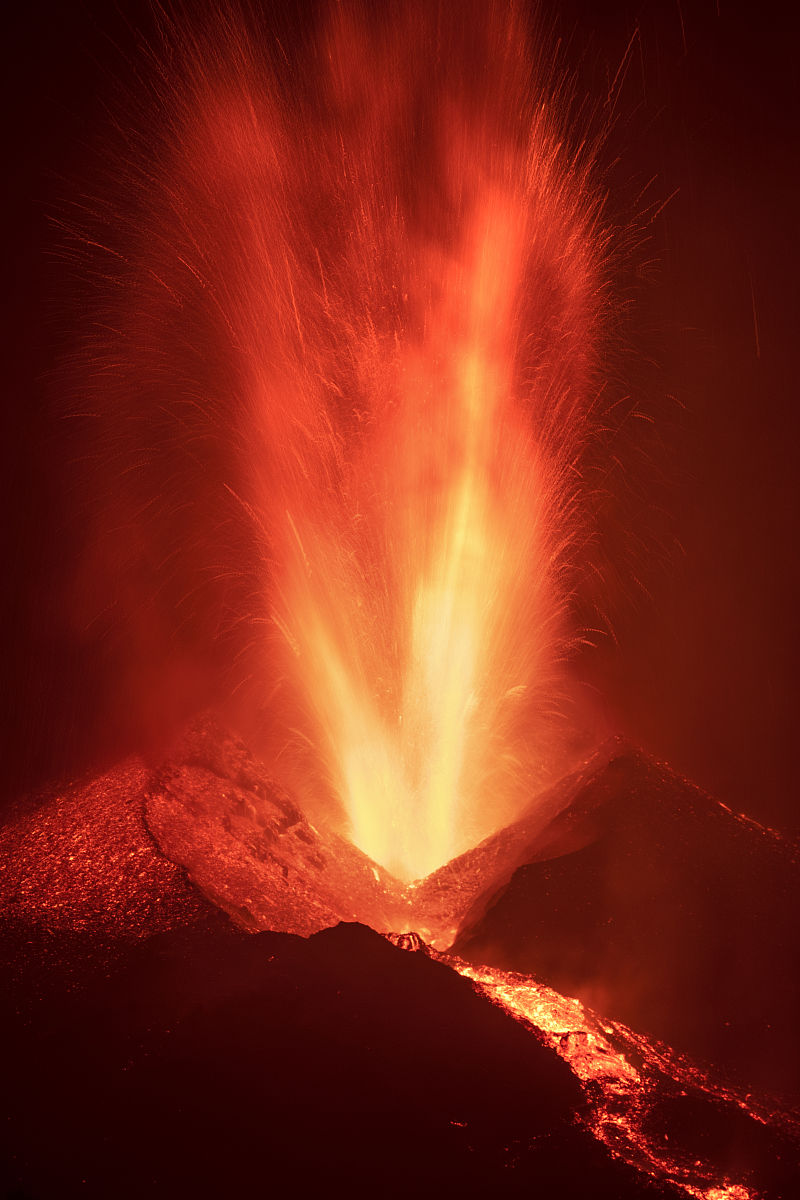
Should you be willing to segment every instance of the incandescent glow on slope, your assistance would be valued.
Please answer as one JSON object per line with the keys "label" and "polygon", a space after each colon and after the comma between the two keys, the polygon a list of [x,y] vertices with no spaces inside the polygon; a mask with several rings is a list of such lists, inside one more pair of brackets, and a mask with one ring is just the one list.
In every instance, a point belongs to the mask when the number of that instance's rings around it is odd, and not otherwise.
{"label": "incandescent glow on slope", "polygon": [[758,1193],[745,1183],[715,1178],[714,1168],[681,1150],[680,1146],[659,1141],[647,1127],[654,1102],[655,1085],[667,1080],[680,1096],[695,1092],[740,1108],[762,1124],[769,1118],[749,1096],[746,1100],[734,1090],[711,1082],[700,1069],[671,1051],[616,1022],[604,1020],[573,998],[564,996],[531,977],[470,964],[450,956],[433,952],[434,956],[473,981],[482,992],[516,1018],[530,1025],[566,1060],[583,1087],[590,1107],[590,1126],[595,1136],[614,1154],[655,1179],[671,1184],[694,1200],[758,1200]]}

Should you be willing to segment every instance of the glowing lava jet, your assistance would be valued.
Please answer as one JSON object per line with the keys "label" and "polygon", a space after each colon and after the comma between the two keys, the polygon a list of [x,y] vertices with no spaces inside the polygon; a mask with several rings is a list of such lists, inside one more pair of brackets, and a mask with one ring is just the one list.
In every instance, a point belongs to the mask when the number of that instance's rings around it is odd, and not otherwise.
{"label": "glowing lava jet", "polygon": [[[298,111],[267,102],[262,74],[236,71],[224,77],[229,96],[214,145],[215,178],[236,182],[234,246],[236,297],[229,318],[242,347],[254,506],[273,576],[269,615],[285,639],[284,674],[303,711],[295,726],[320,755],[358,847],[405,879],[424,876],[510,818],[549,766],[565,648],[581,443],[585,437],[598,324],[603,306],[603,244],[587,149],[570,147],[564,131],[564,106],[517,17],[480,7],[436,17],[413,5],[402,18],[372,26],[337,16],[318,56],[327,65],[319,93]],[[253,163],[268,163],[252,186]]]}
{"label": "glowing lava jet", "polygon": [[[224,482],[250,532],[223,547],[215,578],[251,581],[231,603],[235,623],[255,631],[241,658],[266,711],[261,750],[312,816],[334,809],[358,848],[405,880],[423,876],[507,822],[556,769],[563,729],[564,660],[577,635],[568,610],[577,575],[575,548],[588,537],[581,469],[598,384],[595,371],[608,303],[602,198],[593,178],[595,141],[570,134],[570,94],[554,73],[539,29],[510,6],[409,4],[378,15],[342,5],[288,48],[235,10],[199,16],[193,30],[165,20],[167,47],[149,84],[153,109],[141,117],[146,137],[127,131],[119,163],[126,189],[89,242],[126,301],[110,300],[89,357],[106,405],[112,382],[127,370],[131,427],[141,425],[140,393],[149,386],[158,421],[173,420],[178,453],[200,442],[225,443],[232,468]],[[210,511],[209,486],[197,466],[187,509]],[[164,559],[185,553],[179,533]],[[166,496],[180,495],[169,464]],[[194,523],[187,540],[205,538]]]}

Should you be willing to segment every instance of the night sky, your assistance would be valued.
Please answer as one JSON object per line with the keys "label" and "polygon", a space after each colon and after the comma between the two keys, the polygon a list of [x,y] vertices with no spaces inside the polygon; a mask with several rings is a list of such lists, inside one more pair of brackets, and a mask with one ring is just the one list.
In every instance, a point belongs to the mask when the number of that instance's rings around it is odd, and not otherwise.
{"label": "night sky", "polygon": [[[621,158],[611,175],[624,210],[626,194],[656,175],[653,196],[673,197],[652,227],[644,257],[656,263],[641,294],[633,344],[654,363],[631,367],[633,388],[640,382],[659,421],[660,459],[653,462],[653,503],[669,510],[655,518],[665,552],[656,564],[641,564],[651,598],[622,583],[614,617],[616,637],[587,652],[574,669],[595,689],[604,719],[742,812],[790,831],[798,831],[794,704],[797,673],[796,444],[800,423],[796,402],[798,112],[795,41],[788,17],[764,7],[705,2],[590,5],[571,2],[553,9],[579,77],[595,88],[618,64],[639,22],[610,150]],[[4,194],[9,272],[4,301],[7,376],[3,409],[4,613],[2,792],[8,798],[60,776],[74,776],[136,748],[160,724],[167,726],[214,697],[218,666],[214,655],[169,626],[138,673],[136,698],[131,699],[120,658],[124,631],[114,639],[80,627],[69,611],[70,577],[86,548],[71,483],[78,451],[65,425],[49,374],[79,321],[48,217],[91,163],[113,42],[130,58],[138,25],[148,28],[145,6],[123,3],[119,12],[98,3],[72,6],[22,5],[4,29],[8,169]],[[142,703],[148,686],[155,690],[163,664],[196,659],[169,697]]]}

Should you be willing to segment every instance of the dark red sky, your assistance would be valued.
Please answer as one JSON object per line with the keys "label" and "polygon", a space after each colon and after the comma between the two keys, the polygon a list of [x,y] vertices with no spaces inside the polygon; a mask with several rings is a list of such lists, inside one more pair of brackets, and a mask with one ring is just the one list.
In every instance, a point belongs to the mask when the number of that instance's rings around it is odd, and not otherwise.
{"label": "dark red sky", "polygon": [[[800,779],[794,743],[795,681],[798,675],[796,449],[800,420],[796,403],[798,110],[793,31],[777,9],[709,2],[591,5],[572,0],[558,7],[558,19],[588,77],[602,80],[602,63],[617,64],[638,21],[639,29],[613,146],[624,154],[619,180],[657,177],[656,189],[674,197],[652,231],[658,269],[643,302],[641,320],[658,363],[646,386],[678,400],[660,403],[664,449],[653,475],[666,476],[671,528],[685,551],[653,574],[652,601],[620,606],[616,638],[588,655],[581,668],[598,689],[608,720],[739,809],[795,831],[800,824],[794,800]],[[67,442],[44,380],[61,342],[47,302],[59,285],[59,268],[45,257],[52,238],[45,215],[85,162],[103,86],[101,63],[108,60],[107,35],[130,46],[125,18],[93,0],[77,11],[34,3],[21,7],[4,43],[10,164],[5,199],[10,272],[4,299],[4,323],[10,335],[4,410],[5,615],[3,792],[9,794],[59,773],[87,770],[98,746],[111,757],[135,745],[143,724],[118,685],[113,652],[52,617],[81,539],[59,467]],[[139,21],[143,5],[120,6]]]}

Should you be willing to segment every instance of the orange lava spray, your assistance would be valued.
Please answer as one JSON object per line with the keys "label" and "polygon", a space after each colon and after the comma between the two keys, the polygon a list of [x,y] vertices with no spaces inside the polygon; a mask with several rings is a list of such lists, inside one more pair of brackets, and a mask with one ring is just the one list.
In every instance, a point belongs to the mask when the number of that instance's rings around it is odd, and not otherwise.
{"label": "orange lava spray", "polygon": [[419,4],[388,7],[379,15],[341,4],[287,49],[266,22],[229,10],[192,23],[166,22],[169,52],[158,58],[152,89],[157,112],[144,162],[128,168],[146,210],[127,222],[138,244],[135,283],[148,338],[160,344],[154,374],[181,376],[181,405],[212,407],[236,454],[230,489],[258,548],[260,575],[248,652],[263,660],[251,673],[265,694],[279,685],[271,710],[273,756],[308,793],[334,792],[356,845],[403,878],[420,878],[509,819],[532,795],[548,766],[564,686],[562,666],[575,635],[569,613],[578,542],[584,537],[581,456],[590,431],[599,341],[607,305],[607,241],[591,143],[571,135],[569,92],[554,72],[539,27],[510,4]]}

